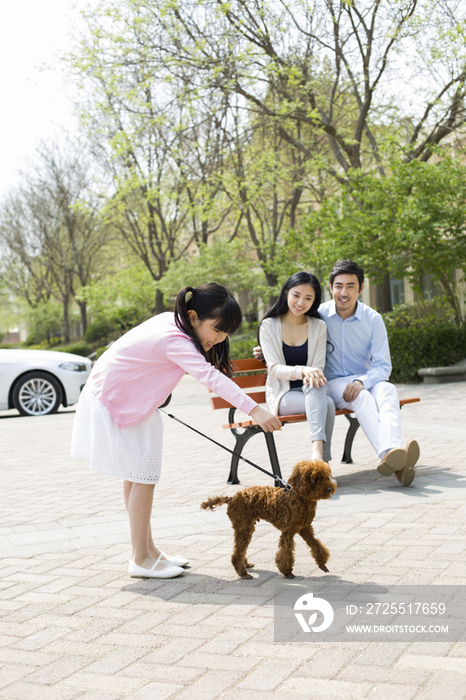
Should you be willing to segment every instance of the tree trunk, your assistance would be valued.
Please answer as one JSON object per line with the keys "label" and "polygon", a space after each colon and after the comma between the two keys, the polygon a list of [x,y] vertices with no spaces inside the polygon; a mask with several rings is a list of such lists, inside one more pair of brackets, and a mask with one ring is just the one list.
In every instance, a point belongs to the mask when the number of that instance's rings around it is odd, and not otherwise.
{"label": "tree trunk", "polygon": [[79,301],[78,303],[80,310],[81,318],[82,332],[82,336],[84,336],[85,332],[86,332],[88,323],[87,322],[87,303],[84,301]]}
{"label": "tree trunk", "polygon": [[387,271],[382,282],[372,285],[374,305],[377,311],[382,314],[392,310],[390,287],[390,281],[389,274]]}
{"label": "tree trunk", "polygon": [[165,311],[166,309],[165,305],[164,304],[164,299],[163,292],[157,288],[155,298],[155,315],[159,314]]}
{"label": "tree trunk", "polygon": [[66,344],[70,344],[70,332],[69,309],[69,298],[67,294],[62,298],[63,308],[63,321],[64,341]]}

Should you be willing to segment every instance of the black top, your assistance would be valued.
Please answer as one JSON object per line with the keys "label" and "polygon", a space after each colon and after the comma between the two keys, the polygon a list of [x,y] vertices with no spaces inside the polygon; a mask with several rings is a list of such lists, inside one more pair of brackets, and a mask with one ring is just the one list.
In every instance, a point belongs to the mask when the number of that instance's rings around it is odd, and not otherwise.
{"label": "black top", "polygon": [[[289,346],[283,342],[283,352],[286,364],[290,366],[300,365],[307,366],[308,346],[308,342],[306,339],[305,343],[299,346]],[[303,383],[302,379],[300,380],[290,380],[290,390],[296,388],[302,387]]]}

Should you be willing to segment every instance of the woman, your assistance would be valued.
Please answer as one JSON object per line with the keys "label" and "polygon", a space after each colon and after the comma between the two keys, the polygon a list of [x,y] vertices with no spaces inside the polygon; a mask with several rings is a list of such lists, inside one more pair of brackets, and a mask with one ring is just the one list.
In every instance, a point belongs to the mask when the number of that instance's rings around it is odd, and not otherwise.
{"label": "woman", "polygon": [[328,394],[323,370],[325,363],[327,339],[326,323],[319,317],[318,308],[321,302],[321,288],[316,276],[306,272],[297,272],[286,281],[275,304],[265,315],[259,327],[258,338],[267,367],[266,399],[269,410],[277,416],[291,415],[305,413],[309,424],[312,442],[311,459],[322,459],[327,462],[331,459],[330,446],[335,416],[335,406]]}

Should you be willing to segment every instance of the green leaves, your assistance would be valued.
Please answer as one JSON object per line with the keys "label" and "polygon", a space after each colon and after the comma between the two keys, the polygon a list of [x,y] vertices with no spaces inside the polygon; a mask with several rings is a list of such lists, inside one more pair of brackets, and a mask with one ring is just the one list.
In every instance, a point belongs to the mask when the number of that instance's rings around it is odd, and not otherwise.
{"label": "green leaves", "polygon": [[373,280],[378,281],[381,271],[388,269],[394,277],[406,277],[415,291],[422,295],[422,279],[427,275],[440,284],[454,311],[457,324],[462,322],[456,278],[457,270],[466,271],[466,165],[439,150],[436,162],[391,160],[391,174],[383,178],[355,171],[351,174],[350,183],[341,194],[327,199],[319,210],[309,214],[305,228],[305,242],[292,236],[288,238],[289,253],[311,262],[318,260],[327,272],[337,258],[352,258],[358,261]]}

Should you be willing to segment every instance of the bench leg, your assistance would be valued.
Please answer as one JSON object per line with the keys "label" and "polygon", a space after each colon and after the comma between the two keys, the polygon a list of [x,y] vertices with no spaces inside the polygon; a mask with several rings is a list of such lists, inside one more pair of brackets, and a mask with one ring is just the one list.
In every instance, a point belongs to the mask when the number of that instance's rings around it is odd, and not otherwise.
{"label": "bench leg", "polygon": [[349,421],[350,425],[349,425],[345,440],[343,456],[341,462],[343,463],[352,464],[353,462],[351,453],[352,449],[353,441],[359,427],[359,422],[357,418],[352,416],[348,414],[345,414],[345,418]]}
{"label": "bench leg", "polygon": [[238,465],[240,456],[245,445],[251,437],[252,437],[258,432],[257,429],[246,429],[245,432],[240,434],[232,430],[236,440],[234,450],[235,454],[232,455],[230,466],[230,471],[227,483],[231,485],[240,483],[238,476]]}
{"label": "bench leg", "polygon": [[[273,473],[276,477],[282,477],[275,443],[273,433],[269,432],[264,434],[266,441],[268,451]],[[280,487],[283,485],[277,480],[275,480],[275,487]]]}

